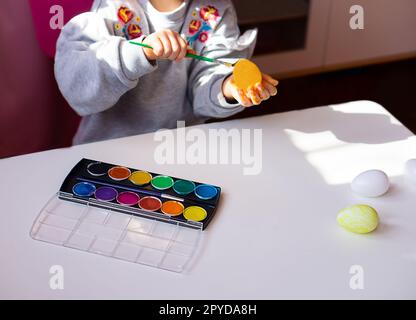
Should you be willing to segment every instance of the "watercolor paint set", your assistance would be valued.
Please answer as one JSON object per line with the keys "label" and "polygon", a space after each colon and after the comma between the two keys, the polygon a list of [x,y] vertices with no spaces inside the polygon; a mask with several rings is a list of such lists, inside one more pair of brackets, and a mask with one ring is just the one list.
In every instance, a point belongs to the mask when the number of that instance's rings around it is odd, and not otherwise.
{"label": "watercolor paint set", "polygon": [[198,247],[202,232],[214,217],[221,195],[221,187],[131,168],[83,158],[68,174],[57,194],[47,203],[38,216],[31,230],[31,235],[34,239],[59,245],[177,272],[182,272],[190,262]]}

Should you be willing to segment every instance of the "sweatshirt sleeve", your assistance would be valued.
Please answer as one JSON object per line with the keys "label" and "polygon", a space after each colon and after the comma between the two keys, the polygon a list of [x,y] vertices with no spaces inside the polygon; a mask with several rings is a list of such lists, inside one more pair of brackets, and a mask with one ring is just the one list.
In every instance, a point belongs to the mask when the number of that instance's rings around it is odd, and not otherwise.
{"label": "sweatshirt sleeve", "polygon": [[[114,106],[124,93],[137,86],[139,78],[153,71],[158,66],[150,63],[147,59],[142,49],[129,43],[126,39],[111,34],[105,18],[97,12],[87,12],[73,18],[63,29],[57,43],[57,51],[55,59],[55,76],[59,87],[63,95],[75,111],[82,116],[101,112]],[[139,37],[136,41],[142,41]]]}
{"label": "sweatshirt sleeve", "polygon": [[[202,61],[194,60],[192,63],[188,87],[190,91],[189,95],[193,104],[195,114],[202,117],[226,118],[243,110],[245,108],[237,103],[231,104],[227,102],[222,92],[222,85],[224,80],[233,72],[231,68],[221,65]],[[257,34],[257,30],[249,30],[241,37],[237,22],[237,16],[234,8],[230,1],[223,1],[227,3],[222,17],[214,32],[210,36],[205,45],[201,53],[211,58],[250,58],[254,50]]]}

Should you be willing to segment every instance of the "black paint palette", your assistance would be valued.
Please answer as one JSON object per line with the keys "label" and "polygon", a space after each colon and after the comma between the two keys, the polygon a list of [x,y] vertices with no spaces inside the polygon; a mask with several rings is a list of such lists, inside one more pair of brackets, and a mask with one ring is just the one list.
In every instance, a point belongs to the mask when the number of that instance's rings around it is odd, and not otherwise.
{"label": "black paint palette", "polygon": [[219,202],[221,191],[219,187],[126,167],[83,158],[70,172],[65,179],[58,193],[53,196],[41,210],[33,225],[30,233],[33,239],[57,245],[171,271],[180,273],[184,271],[193,257],[201,241],[202,230],[206,228],[213,217]]}
{"label": "black paint palette", "polygon": [[61,186],[59,193],[61,199],[83,203],[88,202],[92,206],[106,207],[130,214],[146,212],[147,216],[167,222],[179,222],[183,225],[193,227],[200,224],[204,230],[214,216],[221,194],[221,188],[219,187],[141,170],[87,159],[82,159],[70,172]]}

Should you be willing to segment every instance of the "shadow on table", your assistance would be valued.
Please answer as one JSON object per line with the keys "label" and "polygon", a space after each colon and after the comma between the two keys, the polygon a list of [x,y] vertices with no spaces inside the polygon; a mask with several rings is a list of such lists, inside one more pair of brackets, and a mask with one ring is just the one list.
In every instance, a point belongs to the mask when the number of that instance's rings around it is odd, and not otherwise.
{"label": "shadow on table", "polygon": [[[296,122],[292,122],[285,128],[307,133],[316,133],[326,131],[330,131],[340,140],[349,143],[380,144],[403,140],[413,136],[412,132],[399,124],[392,123],[392,118],[385,114],[365,113],[347,113],[335,110],[331,108],[323,108],[319,109],[304,110],[299,113],[299,117],[296,117]],[[388,130],[387,134],[384,132]]]}

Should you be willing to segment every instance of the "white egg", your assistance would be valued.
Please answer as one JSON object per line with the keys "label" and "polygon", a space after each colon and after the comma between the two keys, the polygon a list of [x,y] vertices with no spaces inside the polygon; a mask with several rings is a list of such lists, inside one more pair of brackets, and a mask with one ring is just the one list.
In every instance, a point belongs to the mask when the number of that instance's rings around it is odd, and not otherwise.
{"label": "white egg", "polygon": [[384,195],[389,189],[390,184],[388,176],[383,171],[377,170],[371,170],[363,172],[359,175],[352,181],[351,185],[352,191],[361,196],[368,197],[378,197]]}
{"label": "white egg", "polygon": [[416,185],[416,159],[412,159],[406,162],[406,177],[408,181],[412,184]]}

